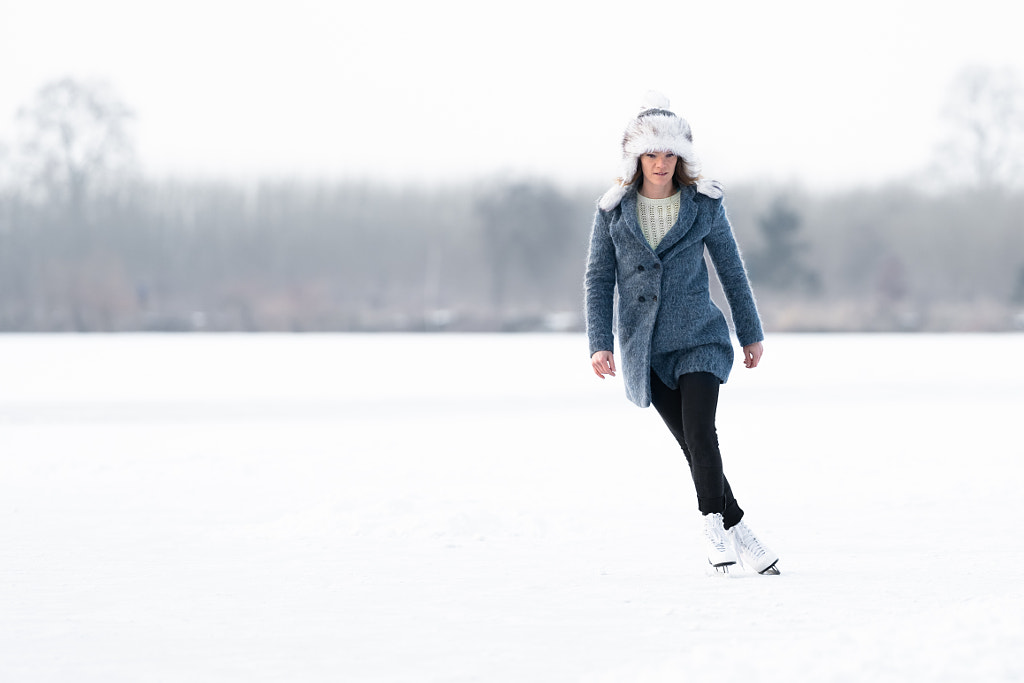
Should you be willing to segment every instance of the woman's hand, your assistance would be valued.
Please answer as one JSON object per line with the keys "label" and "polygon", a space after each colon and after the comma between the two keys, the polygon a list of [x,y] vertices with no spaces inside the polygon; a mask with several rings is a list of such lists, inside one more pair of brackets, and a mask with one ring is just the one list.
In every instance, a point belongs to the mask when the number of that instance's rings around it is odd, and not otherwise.
{"label": "woman's hand", "polygon": [[743,347],[744,363],[747,368],[756,368],[763,353],[763,345],[760,341]]}
{"label": "woman's hand", "polygon": [[592,356],[592,364],[595,374],[603,380],[605,375],[615,376],[615,366],[613,353],[609,351],[597,351]]}

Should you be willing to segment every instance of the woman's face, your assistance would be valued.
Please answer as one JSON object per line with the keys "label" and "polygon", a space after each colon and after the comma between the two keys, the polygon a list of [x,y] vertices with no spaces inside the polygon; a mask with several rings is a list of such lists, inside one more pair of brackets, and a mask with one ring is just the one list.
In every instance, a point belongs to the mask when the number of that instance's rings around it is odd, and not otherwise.
{"label": "woman's face", "polygon": [[672,188],[674,174],[678,157],[673,152],[653,152],[643,154],[640,158],[644,181],[644,189],[650,191],[666,191]]}

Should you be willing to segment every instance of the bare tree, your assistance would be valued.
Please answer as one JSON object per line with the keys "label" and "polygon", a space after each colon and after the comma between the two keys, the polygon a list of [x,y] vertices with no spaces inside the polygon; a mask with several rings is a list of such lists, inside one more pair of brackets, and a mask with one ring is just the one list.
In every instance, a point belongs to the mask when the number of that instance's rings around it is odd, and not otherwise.
{"label": "bare tree", "polygon": [[35,195],[45,200],[66,204],[73,215],[78,215],[85,199],[92,193],[112,188],[135,166],[134,148],[128,131],[128,124],[133,115],[126,105],[105,84],[81,82],[68,77],[45,85],[40,89],[32,103],[19,111],[18,118],[21,125],[21,165]]}
{"label": "bare tree", "polygon": [[757,220],[763,239],[763,246],[760,250],[752,252],[747,258],[751,278],[755,283],[781,290],[802,290],[809,293],[816,293],[820,288],[820,279],[817,273],[803,263],[802,256],[809,246],[800,238],[802,219],[799,213],[784,199],[776,199],[767,210]]}
{"label": "bare tree", "polygon": [[955,181],[965,180],[983,188],[1012,185],[1020,181],[1024,175],[1020,160],[1024,147],[1024,88],[1019,75],[1014,69],[971,66],[962,70],[951,83],[943,116],[950,128],[948,140],[940,151],[939,164],[943,175]]}

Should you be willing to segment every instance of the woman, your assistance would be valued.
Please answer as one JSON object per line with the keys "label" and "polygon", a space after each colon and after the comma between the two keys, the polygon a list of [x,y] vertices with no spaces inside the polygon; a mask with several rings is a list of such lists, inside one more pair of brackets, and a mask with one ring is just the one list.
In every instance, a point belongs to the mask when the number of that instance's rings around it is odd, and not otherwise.
{"label": "woman", "polygon": [[722,189],[717,183],[700,178],[688,123],[670,111],[668,99],[652,91],[638,117],[629,123],[623,137],[622,177],[600,199],[594,221],[586,273],[586,317],[592,364],[596,376],[615,375],[612,326],[615,290],[618,286],[618,331],[627,398],[642,408],[654,405],[685,454],[697,493],[698,509],[703,513],[708,561],[721,574],[738,561],[762,574],[778,574],[778,557],[752,533],[724,475],[715,424],[719,388],[728,378],[734,358],[728,325],[720,309],[711,301],[704,253],[707,249],[726,294],[747,368],[757,367],[762,354],[763,332],[749,282],[722,203]]}

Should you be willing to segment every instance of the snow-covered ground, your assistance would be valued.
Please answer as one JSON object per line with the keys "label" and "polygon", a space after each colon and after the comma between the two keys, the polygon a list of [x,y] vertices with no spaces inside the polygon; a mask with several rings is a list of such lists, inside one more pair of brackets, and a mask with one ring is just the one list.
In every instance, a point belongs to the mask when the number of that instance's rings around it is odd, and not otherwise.
{"label": "snow-covered ground", "polygon": [[619,378],[601,381],[590,373],[584,338],[576,335],[482,336],[478,335],[138,336],[0,336],[0,680],[16,682],[323,681],[567,682],[726,681],[1009,681],[1024,677],[1024,335],[936,336],[771,336],[760,369],[737,369],[721,395],[719,432],[728,474],[750,523],[781,555],[782,576],[706,577],[692,488],[681,453],[654,413],[628,404]]}

